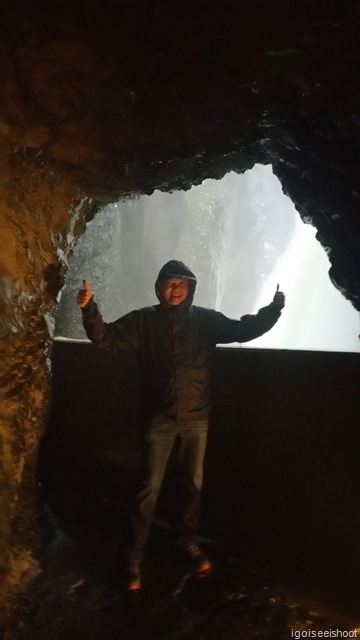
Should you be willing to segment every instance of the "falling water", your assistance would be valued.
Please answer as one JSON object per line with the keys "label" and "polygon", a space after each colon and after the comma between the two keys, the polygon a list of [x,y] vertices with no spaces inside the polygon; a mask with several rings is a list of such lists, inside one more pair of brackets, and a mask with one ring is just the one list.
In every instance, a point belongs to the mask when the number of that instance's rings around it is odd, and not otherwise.
{"label": "falling water", "polygon": [[84,277],[89,281],[106,320],[111,321],[131,310],[157,302],[154,293],[154,282],[161,265],[171,258],[181,259],[195,271],[198,281],[195,303],[220,310],[230,317],[238,318],[270,302],[278,282],[286,295],[287,303],[280,320],[273,330],[249,345],[265,348],[308,349],[338,351],[359,351],[359,315],[349,302],[335,289],[328,276],[329,262],[325,252],[315,238],[316,229],[302,223],[290,199],[283,194],[280,183],[273,174],[270,166],[256,165],[252,170],[240,175],[230,172],[221,180],[208,180],[186,192],[178,191],[171,194],[156,191],[153,195],[108,205],[92,221],[78,243],[71,260],[69,273],[57,312],[56,333],[69,338],[85,338],[80,314],[74,300]]}

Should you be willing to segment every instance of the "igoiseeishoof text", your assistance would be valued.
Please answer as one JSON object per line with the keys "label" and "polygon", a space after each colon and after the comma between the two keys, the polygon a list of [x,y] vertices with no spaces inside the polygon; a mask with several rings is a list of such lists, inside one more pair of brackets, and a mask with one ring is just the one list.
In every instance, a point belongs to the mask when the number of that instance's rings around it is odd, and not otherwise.
{"label": "igoiseeishoof text", "polygon": [[358,629],[352,630],[329,629],[325,630],[314,630],[310,629],[304,630],[297,630],[291,629],[290,637],[299,640],[302,638],[358,638]]}

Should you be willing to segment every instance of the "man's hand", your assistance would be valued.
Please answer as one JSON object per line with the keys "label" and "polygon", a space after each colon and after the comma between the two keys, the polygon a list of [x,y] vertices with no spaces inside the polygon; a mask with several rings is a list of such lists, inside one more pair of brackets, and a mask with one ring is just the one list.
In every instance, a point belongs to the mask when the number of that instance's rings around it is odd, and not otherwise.
{"label": "man's hand", "polygon": [[277,284],[277,286],[275,294],[273,298],[273,302],[277,305],[282,308],[285,306],[285,296],[283,292],[279,291],[279,284]]}
{"label": "man's hand", "polygon": [[87,281],[83,279],[83,284],[84,288],[79,291],[76,299],[77,303],[81,308],[87,305],[93,295],[92,291]]}

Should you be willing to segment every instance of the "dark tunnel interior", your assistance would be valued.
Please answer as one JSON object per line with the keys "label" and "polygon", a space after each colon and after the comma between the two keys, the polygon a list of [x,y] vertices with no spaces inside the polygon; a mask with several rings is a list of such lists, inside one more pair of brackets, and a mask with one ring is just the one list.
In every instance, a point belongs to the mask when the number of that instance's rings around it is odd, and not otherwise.
{"label": "dark tunnel interior", "polygon": [[[291,619],[296,629],[308,616],[311,629],[329,619],[356,623],[357,597],[353,587],[359,561],[357,537],[358,519],[358,479],[357,458],[358,424],[354,417],[356,398],[354,386],[358,370],[357,354],[245,349],[217,349],[213,367],[213,389],[214,399],[205,469],[204,505],[200,534],[214,561],[216,569],[212,583],[194,587],[189,581],[181,589],[184,567],[175,563],[175,572],[182,599],[192,596],[192,604],[207,618],[214,603],[226,620],[228,615],[225,594],[252,611],[251,624],[254,631],[260,625],[269,599],[264,597],[269,588],[276,606],[267,614],[280,637],[285,637]],[[53,401],[49,428],[42,442],[38,470],[42,498],[51,510],[42,514],[44,527],[50,543],[44,557],[64,553],[62,535],[84,549],[90,544],[93,564],[102,559],[110,577],[112,569],[120,583],[122,550],[126,548],[128,507],[138,471],[141,418],[136,360],[130,351],[114,353],[97,349],[84,342],[56,340],[53,349]],[[179,503],[176,468],[170,465],[152,531],[148,564],[148,590],[153,590],[160,574],[165,586],[174,567],[171,526],[175,522]],[[163,597],[163,615],[168,616],[169,596]],[[149,592],[142,596],[149,610],[153,605]],[[340,401],[342,408],[342,423],[336,409]],[[104,548],[108,549],[110,557],[103,558]]]}

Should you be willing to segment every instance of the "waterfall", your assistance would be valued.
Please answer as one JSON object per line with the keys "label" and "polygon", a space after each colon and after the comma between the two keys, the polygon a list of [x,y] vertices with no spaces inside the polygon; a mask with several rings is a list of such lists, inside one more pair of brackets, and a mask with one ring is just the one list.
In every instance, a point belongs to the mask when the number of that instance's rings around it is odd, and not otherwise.
{"label": "waterfall", "polygon": [[279,180],[273,174],[271,166],[256,165],[253,169],[240,175],[230,171],[222,180],[207,180],[185,192],[163,193],[156,190],[153,195],[107,205],[90,223],[75,248],[56,318],[56,334],[71,338],[85,338],[75,297],[84,277],[88,280],[106,320],[111,321],[133,309],[156,303],[154,284],[159,269],[168,259],[176,258],[185,262],[196,273],[198,280],[195,304],[216,308],[234,319],[253,312],[271,301],[278,282],[286,295],[287,303],[279,322],[269,333],[248,345],[265,348],[308,349],[359,352],[359,315],[349,302],[335,289],[328,276],[329,262],[325,252],[315,238],[315,228],[303,224],[290,199],[283,194]]}

